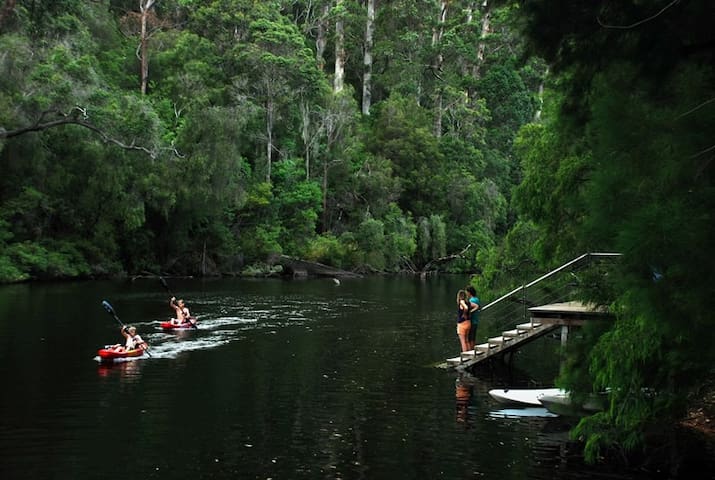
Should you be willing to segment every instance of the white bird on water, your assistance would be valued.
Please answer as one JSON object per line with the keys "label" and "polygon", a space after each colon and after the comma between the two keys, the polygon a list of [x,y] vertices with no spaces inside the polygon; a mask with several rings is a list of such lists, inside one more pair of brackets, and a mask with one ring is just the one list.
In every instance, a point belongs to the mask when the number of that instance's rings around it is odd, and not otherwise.
{"label": "white bird on water", "polygon": [[333,278],[333,281],[336,286],[339,285],[340,285],[340,283],[339,279],[335,278]]}

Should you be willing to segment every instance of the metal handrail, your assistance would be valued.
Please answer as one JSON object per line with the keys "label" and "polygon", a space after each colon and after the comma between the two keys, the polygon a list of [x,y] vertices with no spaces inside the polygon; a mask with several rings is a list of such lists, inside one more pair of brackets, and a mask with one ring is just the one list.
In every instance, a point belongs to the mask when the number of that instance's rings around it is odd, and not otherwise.
{"label": "metal handrail", "polygon": [[586,253],[545,274],[533,281],[525,285],[520,286],[508,293],[489,303],[480,309],[484,311],[519,293],[522,293],[521,297],[524,304],[523,318],[526,322],[528,315],[528,311],[526,299],[526,294],[528,289],[562,272],[567,269],[573,268],[594,258],[599,259],[610,259],[620,257],[621,253]]}

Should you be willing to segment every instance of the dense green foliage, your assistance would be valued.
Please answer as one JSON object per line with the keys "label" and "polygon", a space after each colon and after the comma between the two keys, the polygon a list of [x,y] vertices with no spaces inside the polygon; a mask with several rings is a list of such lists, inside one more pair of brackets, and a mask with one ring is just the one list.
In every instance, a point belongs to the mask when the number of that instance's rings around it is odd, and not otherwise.
{"label": "dense green foliage", "polygon": [[[707,0],[678,2],[531,0],[492,3],[452,0],[443,20],[436,0],[378,1],[374,38],[370,113],[362,113],[366,11],[362,1],[169,0],[157,2],[147,16],[148,89],[140,91],[140,2],[127,0],[38,2],[18,0],[0,21],[0,281],[162,272],[210,275],[260,270],[275,254],[287,254],[348,269],[378,272],[420,268],[472,244],[465,258],[445,268],[482,273],[473,279],[485,299],[528,278],[587,251],[620,251],[624,258],[610,283],[583,297],[610,303],[618,317],[612,329],[585,332],[582,341],[573,343],[561,383],[579,395],[608,388],[611,408],[582,421],[574,433],[584,438],[591,460],[610,447],[635,451],[679,417],[705,377],[712,378],[713,320],[707,309],[715,285],[713,168],[715,128],[715,43],[711,26],[715,5]],[[334,88],[336,51],[345,49],[345,88]],[[338,20],[344,27],[344,45],[335,34]],[[485,18],[490,20],[489,35],[481,36]]]}
{"label": "dense green foliage", "polygon": [[[476,252],[494,245],[509,226],[508,200],[519,175],[511,141],[518,128],[532,119],[542,70],[535,61],[521,61],[522,45],[509,26],[514,17],[512,8],[490,10],[492,34],[482,39],[481,26],[487,10],[468,1],[450,2],[446,18],[440,19],[439,2],[378,2],[374,39],[370,115],[360,113],[367,9],[361,1],[172,0],[155,2],[144,16],[148,34],[141,38],[142,2],[125,0],[41,2],[19,1],[0,18],[0,161],[0,281],[159,272],[213,275],[259,269],[275,254],[286,254],[368,272],[420,269],[429,263],[452,269],[477,269]],[[333,89],[337,20],[344,24],[345,89]],[[433,259],[459,251],[472,244],[462,262],[441,265]],[[140,89],[142,54],[148,67],[146,94]]]}
{"label": "dense green foliage", "polygon": [[618,273],[610,276],[609,294],[584,292],[585,298],[609,301],[618,319],[610,329],[586,332],[582,340],[571,345],[569,363],[560,382],[579,395],[609,390],[610,409],[581,421],[574,434],[586,440],[586,454],[592,461],[611,448],[632,454],[657,445],[660,450],[673,438],[669,429],[684,415],[686,407],[713,375],[713,316],[708,312],[715,282],[715,258],[712,254],[715,204],[714,186],[715,92],[715,38],[709,21],[715,16],[715,4],[706,0],[682,2],[596,1],[521,2],[525,29],[532,47],[553,66],[543,123],[522,128],[515,146],[523,165],[524,178],[515,191],[515,207],[524,220],[538,225],[535,239],[520,255],[541,264],[554,264],[585,251],[615,251],[623,254]]}

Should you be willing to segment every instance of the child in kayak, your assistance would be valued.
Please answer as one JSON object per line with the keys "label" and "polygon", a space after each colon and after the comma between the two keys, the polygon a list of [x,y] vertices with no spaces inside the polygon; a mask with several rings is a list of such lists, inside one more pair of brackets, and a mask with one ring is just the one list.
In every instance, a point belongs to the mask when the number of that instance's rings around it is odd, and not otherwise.
{"label": "child in kayak", "polygon": [[171,319],[171,323],[175,325],[181,325],[185,323],[190,323],[194,325],[196,321],[196,317],[191,317],[189,310],[182,299],[177,300],[175,296],[170,299],[170,307],[174,309],[176,317],[177,318]]}
{"label": "child in kayak", "polygon": [[112,347],[114,350],[121,353],[129,350],[133,350],[139,348],[146,350],[148,349],[148,345],[136,332],[136,328],[133,326],[123,326],[121,330],[121,334],[125,337],[126,341],[124,346],[117,344]]}

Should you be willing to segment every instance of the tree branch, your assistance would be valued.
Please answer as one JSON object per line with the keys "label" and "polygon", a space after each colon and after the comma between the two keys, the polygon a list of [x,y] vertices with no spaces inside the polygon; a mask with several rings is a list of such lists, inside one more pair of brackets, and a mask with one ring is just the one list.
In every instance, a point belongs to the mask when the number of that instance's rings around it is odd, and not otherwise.
{"label": "tree branch", "polygon": [[715,101],[715,97],[710,99],[700,104],[686,112],[677,116],[676,118],[679,119],[692,113],[709,104]]}
{"label": "tree branch", "polygon": [[597,21],[602,27],[610,29],[630,29],[652,20],[659,16],[668,9],[680,1],[681,0],[673,0],[672,2],[663,8],[655,14],[647,18],[641,20],[629,25],[612,25],[604,24],[601,19],[597,17]]}
{"label": "tree branch", "polygon": [[[69,113],[65,113],[55,110],[51,110],[42,112],[37,120],[31,125],[12,130],[6,130],[0,126],[0,140],[7,139],[64,125],[77,125],[90,130],[98,134],[104,143],[110,143],[127,150],[134,150],[144,152],[154,160],[157,156],[157,152],[134,143],[128,144],[111,137],[98,127],[87,121],[89,117],[85,108],[75,106]],[[183,157],[172,145],[171,149],[175,156]],[[45,120],[52,114],[61,118],[53,120]]]}
{"label": "tree branch", "polygon": [[422,268],[421,272],[423,273],[427,272],[432,265],[444,263],[453,260],[460,258],[463,258],[465,253],[471,248],[471,244],[466,245],[459,253],[449,255],[435,259],[430,261]]}

